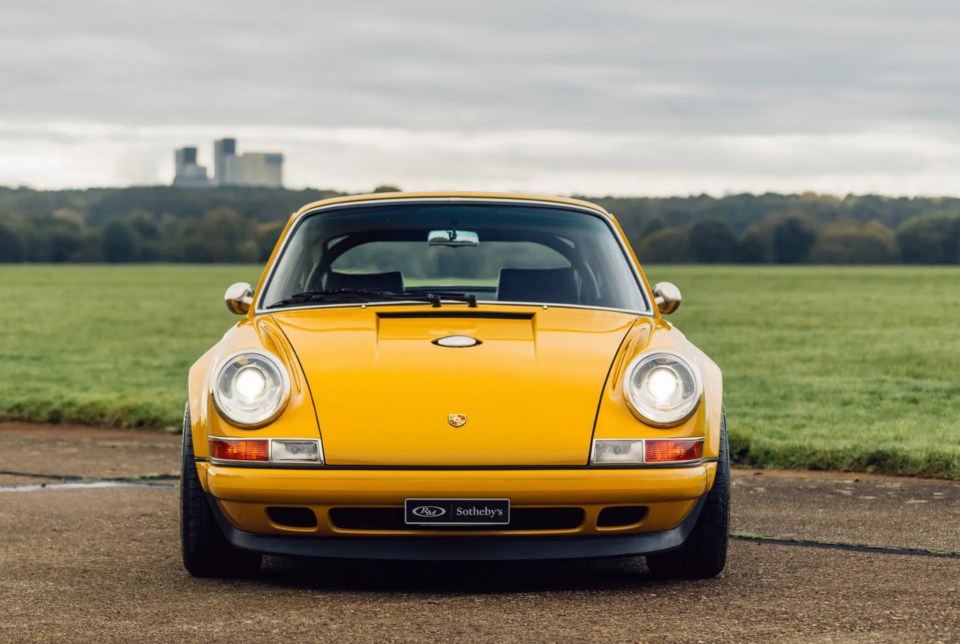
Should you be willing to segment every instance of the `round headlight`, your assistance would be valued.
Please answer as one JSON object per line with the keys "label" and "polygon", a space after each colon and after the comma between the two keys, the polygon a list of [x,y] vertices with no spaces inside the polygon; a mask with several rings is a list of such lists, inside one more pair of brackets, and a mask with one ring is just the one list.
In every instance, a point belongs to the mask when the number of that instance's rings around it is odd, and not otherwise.
{"label": "round headlight", "polygon": [[697,408],[702,394],[701,381],[695,368],[673,351],[655,350],[637,357],[627,367],[624,378],[624,388],[628,402],[635,412],[645,421],[655,426],[666,427],[677,425],[691,416]]}
{"label": "round headlight", "polygon": [[228,356],[216,370],[213,380],[213,399],[218,412],[231,423],[239,427],[252,428],[261,426],[275,419],[283,410],[289,397],[290,383],[286,369],[274,356],[264,351],[246,350]]}

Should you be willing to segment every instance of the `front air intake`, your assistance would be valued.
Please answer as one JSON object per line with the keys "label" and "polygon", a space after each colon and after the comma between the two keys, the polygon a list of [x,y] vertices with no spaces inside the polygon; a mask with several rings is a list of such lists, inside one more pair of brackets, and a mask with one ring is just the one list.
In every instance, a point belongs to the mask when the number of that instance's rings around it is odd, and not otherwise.
{"label": "front air intake", "polygon": [[597,521],[597,528],[609,528],[624,527],[634,525],[642,521],[646,516],[647,512],[647,508],[643,506],[617,506],[604,508],[599,514]]}
{"label": "front air intake", "polygon": [[585,515],[583,509],[570,507],[546,508],[511,508],[510,523],[506,525],[474,526],[453,526],[407,525],[404,520],[404,509],[392,507],[342,507],[331,509],[329,513],[330,521],[337,529],[357,531],[506,531],[552,531],[577,529],[583,523]]}
{"label": "front air intake", "polygon": [[312,528],[317,527],[318,523],[316,515],[311,509],[302,507],[267,507],[267,514],[271,521],[276,524],[284,527],[303,528]]}

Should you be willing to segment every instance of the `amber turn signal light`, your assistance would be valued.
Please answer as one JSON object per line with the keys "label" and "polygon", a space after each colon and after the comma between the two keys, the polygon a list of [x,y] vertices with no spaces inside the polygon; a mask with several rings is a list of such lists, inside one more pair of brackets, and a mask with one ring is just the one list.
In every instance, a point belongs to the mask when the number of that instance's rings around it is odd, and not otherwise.
{"label": "amber turn signal light", "polygon": [[649,439],[645,441],[645,459],[647,463],[659,463],[693,461],[697,461],[702,458],[703,450],[703,438],[694,439]]}
{"label": "amber turn signal light", "polygon": [[254,461],[265,462],[269,461],[269,440],[232,440],[210,439],[211,457],[220,460],[245,461]]}

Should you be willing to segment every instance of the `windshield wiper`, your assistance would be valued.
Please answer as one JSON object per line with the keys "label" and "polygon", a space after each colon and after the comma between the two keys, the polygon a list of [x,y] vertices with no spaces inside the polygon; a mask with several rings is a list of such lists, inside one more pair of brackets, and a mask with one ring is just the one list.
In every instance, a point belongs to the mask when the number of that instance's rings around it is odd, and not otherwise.
{"label": "windshield wiper", "polygon": [[476,294],[440,292],[418,292],[404,291],[404,294],[416,298],[423,298],[431,303],[434,307],[441,307],[441,300],[448,300],[466,302],[470,308],[477,308],[477,299]]}
{"label": "windshield wiper", "polygon": [[440,307],[443,299],[467,302],[470,307],[477,307],[477,300],[475,295],[462,293],[426,293],[405,291],[401,293],[371,289],[342,288],[331,290],[307,291],[295,294],[272,304],[268,308],[277,308],[297,304],[302,304],[314,302],[354,302],[387,301],[417,301],[428,302],[434,307]]}
{"label": "windshield wiper", "polygon": [[272,304],[269,308],[276,308],[290,305],[317,302],[368,302],[374,300],[403,301],[413,299],[397,293],[372,289],[362,289],[340,288],[342,289],[307,291],[298,293]]}

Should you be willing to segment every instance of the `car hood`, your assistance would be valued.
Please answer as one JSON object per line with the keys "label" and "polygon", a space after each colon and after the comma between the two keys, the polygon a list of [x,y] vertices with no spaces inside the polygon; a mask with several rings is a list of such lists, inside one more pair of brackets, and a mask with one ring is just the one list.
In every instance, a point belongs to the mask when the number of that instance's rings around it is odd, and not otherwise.
{"label": "car hood", "polygon": [[[351,307],[292,311],[273,314],[299,359],[314,401],[328,465],[417,466],[527,466],[586,465],[598,406],[612,363],[629,329],[641,319],[634,314],[590,309],[445,305],[439,309],[427,307]],[[455,334],[478,339],[481,343],[467,348],[443,347],[433,341]]]}

